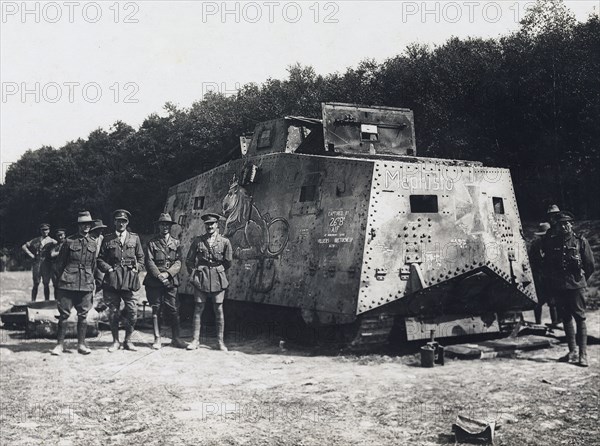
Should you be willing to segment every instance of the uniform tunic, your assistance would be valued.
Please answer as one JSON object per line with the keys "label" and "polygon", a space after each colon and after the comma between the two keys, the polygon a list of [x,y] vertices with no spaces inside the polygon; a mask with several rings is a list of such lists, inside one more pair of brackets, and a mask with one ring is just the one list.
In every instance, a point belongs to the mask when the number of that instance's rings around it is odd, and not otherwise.
{"label": "uniform tunic", "polygon": [[[178,320],[177,287],[179,284],[178,274],[181,267],[181,253],[179,240],[169,237],[166,243],[161,236],[156,236],[148,242],[146,249],[145,261],[147,273],[144,283],[148,302],[154,307],[158,308],[162,306],[164,310],[172,319]],[[169,273],[169,284],[165,285],[158,279],[158,275],[165,272]]]}
{"label": "uniform tunic", "polygon": [[94,273],[96,266],[96,242],[88,236],[78,234],[68,237],[61,247],[56,262],[56,270],[59,277],[58,281],[57,304],[60,315],[60,320],[67,320],[74,305],[75,306],[80,320],[84,320],[92,306],[92,298],[94,287]]}
{"label": "uniform tunic", "polygon": [[[105,236],[102,242],[98,259],[98,267],[105,275],[103,285],[104,289],[119,291],[137,291],[140,286],[137,274],[134,270],[143,270],[144,255],[141,243],[138,234],[127,232],[124,244],[122,244],[117,234],[113,233]],[[109,273],[110,268],[115,270]]]}
{"label": "uniform tunic", "polygon": [[544,237],[542,245],[545,258],[544,263],[548,284],[562,319],[567,321],[574,317],[578,323],[586,319],[585,310],[586,306],[585,301],[584,291],[587,286],[587,281],[595,269],[593,254],[590,245],[584,237],[571,233],[562,236],[558,231]]}
{"label": "uniform tunic", "polygon": [[226,289],[229,284],[226,277],[225,271],[231,266],[232,258],[232,247],[230,241],[217,233],[213,246],[209,246],[209,237],[207,233],[194,239],[186,257],[186,266],[189,272],[192,272],[191,282],[198,291],[206,293],[217,293]]}
{"label": "uniform tunic", "polygon": [[[121,299],[125,305],[123,314],[126,320],[126,333],[132,333],[137,317],[137,303],[132,291],[137,291],[141,286],[139,280],[138,271],[143,269],[144,255],[139,236],[126,231],[124,244],[115,232],[104,237],[97,262],[99,268],[105,275],[103,281],[103,294],[111,312],[111,328],[118,331]],[[109,272],[110,268],[114,270]]]}
{"label": "uniform tunic", "polygon": [[544,263],[545,267],[545,272],[549,281],[550,288],[561,289],[581,289],[587,287],[587,280],[595,270],[593,253],[587,240],[582,236],[571,233],[564,236],[559,233],[553,233],[544,237],[542,244],[545,257]]}

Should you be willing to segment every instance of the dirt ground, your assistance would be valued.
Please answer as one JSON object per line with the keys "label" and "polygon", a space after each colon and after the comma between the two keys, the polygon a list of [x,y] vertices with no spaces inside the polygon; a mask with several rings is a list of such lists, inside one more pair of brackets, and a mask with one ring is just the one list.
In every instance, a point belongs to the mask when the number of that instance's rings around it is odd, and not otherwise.
{"label": "dirt ground", "polygon": [[[94,353],[86,357],[75,353],[75,340],[68,340],[71,352],[55,358],[48,353],[55,343],[49,339],[25,339],[22,332],[0,329],[0,445],[186,445],[426,445],[455,444],[450,427],[458,414],[496,421],[499,427],[496,433],[496,445],[600,445],[599,419],[600,345],[589,346],[589,369],[556,362],[566,349],[564,343],[548,349],[518,354],[514,357],[467,361],[451,360],[432,369],[420,368],[418,355],[369,354],[360,356],[319,351],[304,347],[280,346],[280,340],[266,334],[257,336],[227,331],[228,354],[212,349],[214,338],[208,337],[205,348],[191,352],[165,347],[159,351],[150,350],[150,332],[137,332],[138,352],[119,351],[111,354],[106,350],[111,336],[106,332],[88,342]],[[0,311],[9,308],[11,302],[28,301],[30,272],[0,273]],[[588,316],[590,336],[600,337],[600,311],[594,310]],[[190,327],[185,327],[184,336],[190,337]]]}

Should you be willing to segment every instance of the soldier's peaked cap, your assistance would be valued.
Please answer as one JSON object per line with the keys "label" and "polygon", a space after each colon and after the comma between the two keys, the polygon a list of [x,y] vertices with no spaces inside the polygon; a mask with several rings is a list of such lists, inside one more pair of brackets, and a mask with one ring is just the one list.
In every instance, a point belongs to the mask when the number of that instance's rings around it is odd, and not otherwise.
{"label": "soldier's peaked cap", "polygon": [[77,223],[93,223],[93,220],[89,211],[82,211],[78,213],[78,216]]}
{"label": "soldier's peaked cap", "polygon": [[62,233],[66,234],[66,229],[62,228],[58,228],[56,231],[57,235],[58,233]]}
{"label": "soldier's peaked cap", "polygon": [[123,219],[129,221],[129,220],[131,216],[130,212],[124,209],[118,209],[113,212],[113,219]]}
{"label": "soldier's peaked cap", "polygon": [[172,219],[169,213],[161,213],[158,220],[155,222],[156,224],[161,223],[168,223],[172,225],[172,224],[176,224]]}
{"label": "soldier's peaked cap", "polygon": [[574,215],[570,212],[564,211],[566,212],[561,212],[557,217],[556,221],[559,222],[573,221],[575,219]]}
{"label": "soldier's peaked cap", "polygon": [[47,223],[42,223],[41,225],[40,223],[39,229],[42,230],[46,229],[50,229],[50,225]]}
{"label": "soldier's peaked cap", "polygon": [[217,222],[222,218],[219,214],[213,213],[206,213],[202,215],[201,218],[204,222],[205,223],[212,223]]}

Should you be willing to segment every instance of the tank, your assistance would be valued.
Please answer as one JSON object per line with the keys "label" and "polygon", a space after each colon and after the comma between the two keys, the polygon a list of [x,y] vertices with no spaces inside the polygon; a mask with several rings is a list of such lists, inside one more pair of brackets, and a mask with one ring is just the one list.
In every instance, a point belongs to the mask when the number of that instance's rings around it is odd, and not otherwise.
{"label": "tank", "polygon": [[[265,312],[287,309],[311,327],[349,327],[353,344],[386,343],[393,328],[407,341],[476,334],[500,332],[524,310],[532,309],[537,301],[509,169],[482,166],[481,162],[418,157],[416,148],[413,112],[408,109],[335,103],[323,103],[321,119],[289,116],[257,124],[253,133],[240,137],[241,158],[233,160],[170,188],[165,208],[180,225],[173,227],[186,255],[193,238],[205,232],[200,215],[214,211],[224,216],[220,230],[232,243],[235,258],[228,274],[230,282],[226,300],[231,303],[253,303]],[[184,298],[193,293],[188,274],[183,268],[179,293]]]}

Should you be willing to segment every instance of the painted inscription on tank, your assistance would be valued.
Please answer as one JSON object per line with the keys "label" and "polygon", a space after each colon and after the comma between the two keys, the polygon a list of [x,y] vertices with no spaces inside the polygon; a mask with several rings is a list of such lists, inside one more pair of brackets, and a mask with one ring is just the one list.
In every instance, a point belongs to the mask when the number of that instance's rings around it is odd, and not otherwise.
{"label": "painted inscription on tank", "polygon": [[340,244],[349,243],[353,242],[353,237],[348,237],[344,227],[347,221],[350,211],[348,210],[329,210],[327,213],[326,224],[323,237],[318,239],[317,242],[322,245],[326,245],[330,248],[334,248]]}
{"label": "painted inscription on tank", "polygon": [[407,173],[402,170],[390,170],[386,169],[385,174],[384,189],[402,189],[411,191],[416,190],[443,191],[453,191],[454,183],[453,179],[446,177],[441,171],[426,171],[420,170],[412,171]]}

